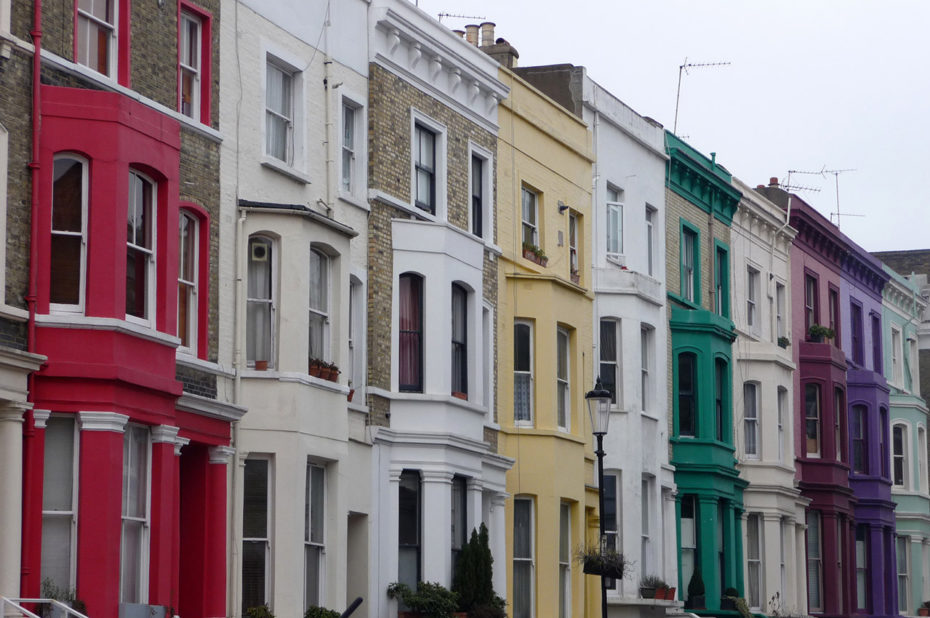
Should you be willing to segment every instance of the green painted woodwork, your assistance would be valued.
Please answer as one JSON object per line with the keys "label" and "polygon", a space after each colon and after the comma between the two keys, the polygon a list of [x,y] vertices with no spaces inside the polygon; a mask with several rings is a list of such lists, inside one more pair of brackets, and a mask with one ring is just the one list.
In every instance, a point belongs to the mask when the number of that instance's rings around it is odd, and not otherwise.
{"label": "green painted woodwork", "polygon": [[717,164],[714,157],[708,158],[667,130],[666,135],[666,147],[669,157],[667,168],[668,185],[673,191],[729,226],[735,213],[742,193],[731,185],[732,176],[724,167]]}

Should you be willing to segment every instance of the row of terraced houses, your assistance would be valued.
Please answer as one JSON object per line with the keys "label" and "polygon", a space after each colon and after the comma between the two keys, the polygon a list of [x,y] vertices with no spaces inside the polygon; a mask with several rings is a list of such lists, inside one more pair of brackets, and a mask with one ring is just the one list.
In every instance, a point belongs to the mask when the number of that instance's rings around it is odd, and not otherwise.
{"label": "row of terraced houses", "polygon": [[[929,251],[870,254],[777,180],[753,187],[602,87],[580,65],[521,66],[517,50],[487,23],[454,32],[404,0],[0,0],[0,235],[6,240],[0,278],[0,615],[22,615],[31,598],[75,595],[93,618],[245,616],[262,605],[278,616],[301,616],[313,605],[341,610],[361,596],[357,617],[386,618],[399,614],[388,584],[430,581],[449,587],[470,532],[484,523],[493,560],[492,584],[512,618],[601,616],[601,578],[583,573],[577,549],[600,544],[627,557],[627,576],[606,580],[609,616],[740,615],[720,597],[731,587],[755,614],[835,617],[914,615],[930,593],[930,504],[927,432],[930,383]],[[585,395],[598,381],[611,395],[601,484]],[[642,599],[639,583],[652,574],[678,590],[669,600]],[[700,577],[706,588],[703,607],[687,590]]]}

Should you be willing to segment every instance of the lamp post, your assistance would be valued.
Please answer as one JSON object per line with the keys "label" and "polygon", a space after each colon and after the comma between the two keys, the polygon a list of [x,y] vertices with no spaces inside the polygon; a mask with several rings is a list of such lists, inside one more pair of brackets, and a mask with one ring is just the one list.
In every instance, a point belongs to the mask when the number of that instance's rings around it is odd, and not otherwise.
{"label": "lamp post", "polygon": [[[597,449],[595,453],[598,459],[599,516],[599,529],[600,535],[599,544],[602,555],[606,550],[606,540],[604,526],[604,465],[603,460],[605,453],[603,449],[603,437],[607,433],[610,416],[611,393],[608,389],[604,389],[598,377],[594,388],[585,395],[591,422],[593,433],[596,439]],[[601,573],[601,600],[602,618],[607,618],[607,592],[605,575]]]}

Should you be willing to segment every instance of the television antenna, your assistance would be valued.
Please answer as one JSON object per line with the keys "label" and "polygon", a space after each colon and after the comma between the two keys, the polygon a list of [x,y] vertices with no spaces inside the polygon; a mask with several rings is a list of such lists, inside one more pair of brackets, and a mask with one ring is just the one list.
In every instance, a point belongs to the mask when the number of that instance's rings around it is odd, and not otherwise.
{"label": "television antenna", "polygon": [[730,65],[732,62],[698,63],[689,63],[686,57],[683,63],[679,66],[678,87],[677,85],[675,114],[673,128],[673,133],[677,136],[677,125],[682,77],[683,74],[689,74],[689,69],[726,66]]}
{"label": "television antenna", "polygon": [[458,14],[451,13],[445,12],[439,12],[438,15],[438,21],[441,23],[444,17],[448,17],[466,19],[479,20],[483,20],[487,19],[483,16],[477,16]]}
{"label": "television antenna", "polygon": [[829,213],[831,223],[835,214],[837,227],[841,228],[841,216],[854,217],[866,217],[862,214],[848,213],[841,213],[840,208],[838,179],[840,174],[848,172],[858,171],[854,168],[838,169],[826,169],[825,164],[820,171],[804,171],[794,170],[795,173],[814,175],[819,175],[825,179],[828,174],[834,175],[835,191],[836,211]]}

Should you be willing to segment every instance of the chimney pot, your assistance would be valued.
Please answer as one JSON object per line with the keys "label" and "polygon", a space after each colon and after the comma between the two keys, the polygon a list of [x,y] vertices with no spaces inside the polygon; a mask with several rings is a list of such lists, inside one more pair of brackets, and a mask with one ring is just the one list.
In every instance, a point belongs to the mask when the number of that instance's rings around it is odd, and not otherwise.
{"label": "chimney pot", "polygon": [[479,26],[474,24],[465,25],[466,37],[467,42],[475,46],[478,46],[478,36]]}
{"label": "chimney pot", "polygon": [[489,22],[484,22],[480,25],[481,35],[481,46],[488,46],[494,44],[494,29],[496,24],[488,21]]}
{"label": "chimney pot", "polygon": [[452,31],[454,33],[459,36],[459,37],[464,38],[466,33],[465,32],[464,30],[456,29]]}
{"label": "chimney pot", "polygon": [[770,179],[769,186],[773,187],[777,187],[779,184],[778,178],[776,177],[770,177]]}

